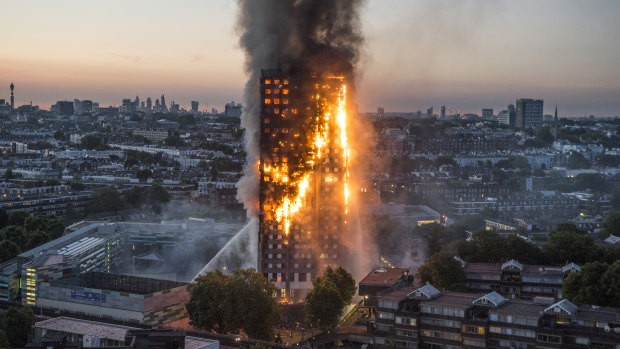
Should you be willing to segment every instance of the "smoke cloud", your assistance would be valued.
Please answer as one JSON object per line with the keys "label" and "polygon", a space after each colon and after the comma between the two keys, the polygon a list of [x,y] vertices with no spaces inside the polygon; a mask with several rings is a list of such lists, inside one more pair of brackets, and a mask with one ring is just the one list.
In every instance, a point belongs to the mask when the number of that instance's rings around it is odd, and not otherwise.
{"label": "smoke cloud", "polygon": [[361,32],[359,11],[363,2],[359,0],[346,1],[324,0],[303,0],[291,1],[269,0],[238,0],[239,14],[237,21],[237,28],[240,34],[240,45],[246,56],[246,71],[249,76],[244,92],[245,106],[240,124],[245,130],[245,144],[247,159],[244,176],[238,184],[238,199],[243,202],[249,217],[257,217],[259,188],[258,169],[260,132],[260,107],[259,84],[262,69],[280,69],[284,72],[299,71],[336,72],[344,75],[353,88],[355,80],[355,68],[360,56],[363,39]]}

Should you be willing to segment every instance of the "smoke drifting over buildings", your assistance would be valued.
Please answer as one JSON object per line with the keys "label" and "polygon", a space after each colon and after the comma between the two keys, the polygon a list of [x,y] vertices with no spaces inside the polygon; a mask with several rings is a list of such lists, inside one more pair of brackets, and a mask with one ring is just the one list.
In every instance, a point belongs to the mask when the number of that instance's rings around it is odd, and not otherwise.
{"label": "smoke drifting over buildings", "polygon": [[[336,85],[326,82],[336,74],[343,87],[341,91],[324,100],[334,108],[340,98],[342,108],[352,109],[344,103],[354,95],[356,65],[359,59],[363,38],[361,34],[359,12],[363,1],[314,1],[304,0],[291,2],[271,0],[260,1],[240,0],[237,25],[240,35],[240,44],[246,55],[246,70],[249,78],[245,88],[245,106],[240,124],[245,130],[247,158],[244,176],[238,184],[238,198],[243,202],[251,221],[243,231],[246,237],[240,240],[245,247],[262,249],[263,257],[230,245],[230,249],[252,257],[259,268],[282,289],[297,288],[290,283],[307,285],[324,264],[341,265],[335,261],[343,258],[345,254],[311,248],[313,259],[322,258],[322,262],[316,265],[296,260],[307,251],[292,251],[293,243],[298,248],[318,243],[298,244],[301,235],[310,234],[310,230],[329,238],[337,238],[339,228],[331,226],[319,219],[319,202],[327,203],[326,198],[319,198],[319,190],[323,191],[320,183],[340,180],[343,186],[341,212],[346,213],[348,149],[346,151],[346,134],[343,126],[330,130],[344,134],[345,144],[339,143],[346,154],[343,166],[335,177],[321,178],[320,150],[312,149],[311,132],[317,132],[322,127],[318,110],[312,111],[310,100],[319,100],[319,86]],[[289,211],[288,200],[296,201],[298,205],[315,204],[313,225],[304,228],[299,220],[291,231],[289,246]],[[273,144],[261,143],[261,133],[269,131],[269,126],[262,131],[261,118],[267,118],[271,114],[275,128],[282,127],[298,138],[294,141],[285,136],[277,135],[282,139]],[[267,186],[268,176],[261,182],[258,175],[266,170],[258,167],[261,160],[272,171],[277,168],[276,178],[282,174],[285,179],[277,184],[272,181]],[[311,178],[315,194],[304,199],[297,187],[301,174],[306,173],[304,180]],[[287,113],[296,114],[298,109],[300,121],[294,125],[279,125],[276,119],[289,117]],[[278,210],[286,211],[284,221],[275,217],[275,205],[282,205]],[[256,220],[269,205],[272,210],[271,214]],[[265,193],[273,190],[275,184],[276,198],[266,198]],[[274,93],[285,97],[269,96],[263,99],[261,95]],[[259,228],[265,237],[256,239]],[[284,241],[266,241],[266,239],[280,239],[284,235]],[[284,246],[284,251],[270,251]],[[308,166],[311,157],[316,165]],[[285,106],[272,105],[265,109],[271,102]],[[266,155],[265,151],[281,153]],[[302,209],[302,216],[310,214]],[[329,147],[337,146],[333,140]]]}
{"label": "smoke drifting over buildings", "polygon": [[361,34],[359,12],[363,1],[289,1],[267,0],[262,1],[240,0],[237,25],[241,35],[240,44],[246,55],[246,70],[249,76],[244,95],[246,105],[242,118],[242,127],[245,128],[247,159],[245,175],[238,185],[240,198],[244,203],[249,216],[257,216],[259,184],[257,167],[259,155],[260,118],[260,105],[259,84],[262,69],[279,69],[286,73],[294,71],[331,71],[343,74],[353,88],[355,73],[355,66],[359,59],[363,38]]}

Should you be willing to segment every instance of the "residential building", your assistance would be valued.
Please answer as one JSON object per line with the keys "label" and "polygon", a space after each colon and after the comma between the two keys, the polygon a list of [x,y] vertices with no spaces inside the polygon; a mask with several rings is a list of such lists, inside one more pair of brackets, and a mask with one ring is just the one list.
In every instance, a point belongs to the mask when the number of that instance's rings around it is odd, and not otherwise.
{"label": "residential building", "polygon": [[591,347],[615,349],[620,349],[620,308],[591,306],[577,306],[566,300],[555,301],[546,299],[522,300],[509,300],[494,291],[482,294],[441,291],[429,284],[422,286],[409,286],[378,296],[374,342],[377,347],[419,348],[423,345],[427,348],[573,348]]}
{"label": "residential building", "polygon": [[516,115],[515,119],[516,127],[521,128],[526,128],[530,127],[534,128],[538,128],[542,126],[543,104],[543,100],[538,100],[521,98],[516,101]]}

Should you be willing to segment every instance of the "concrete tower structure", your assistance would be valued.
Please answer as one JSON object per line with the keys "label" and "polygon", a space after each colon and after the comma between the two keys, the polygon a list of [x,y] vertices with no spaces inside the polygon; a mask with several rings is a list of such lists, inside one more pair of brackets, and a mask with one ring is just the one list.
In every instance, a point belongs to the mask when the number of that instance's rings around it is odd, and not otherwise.
{"label": "concrete tower structure", "polygon": [[10,85],[10,100],[11,110],[14,110],[14,85],[12,82]]}
{"label": "concrete tower structure", "polygon": [[[259,247],[258,268],[279,290],[279,297],[298,299],[304,296],[312,287],[312,281],[326,266],[339,267],[347,260],[343,242],[347,230],[346,215],[346,201],[343,189],[346,185],[348,175],[336,115],[336,109],[343,92],[344,78],[329,76],[322,76],[308,72],[283,73],[276,70],[263,70],[260,87],[261,103],[261,127],[259,172],[260,176]],[[294,212],[289,208],[298,202],[300,209],[289,217],[282,219],[282,212]],[[318,148],[314,137],[325,137]]]}

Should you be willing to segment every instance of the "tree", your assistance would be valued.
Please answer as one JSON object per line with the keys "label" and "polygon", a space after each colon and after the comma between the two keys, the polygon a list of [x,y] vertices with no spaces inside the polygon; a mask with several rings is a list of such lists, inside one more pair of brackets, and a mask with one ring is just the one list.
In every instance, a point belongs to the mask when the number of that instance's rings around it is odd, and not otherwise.
{"label": "tree", "polygon": [[234,327],[239,326],[249,337],[258,339],[269,340],[273,339],[273,327],[279,322],[281,312],[278,304],[274,296],[277,290],[273,284],[262,274],[253,269],[235,270],[226,284],[226,296],[224,299],[224,306],[227,310],[225,314],[227,316],[229,324]]}
{"label": "tree", "polygon": [[26,242],[23,249],[25,251],[32,249],[46,243],[51,240],[49,235],[43,231],[39,230],[34,230],[36,231],[29,231],[27,237]]}
{"label": "tree", "polygon": [[341,296],[341,294],[334,282],[327,278],[315,278],[312,289],[305,299],[306,316],[309,323],[313,326],[325,331],[335,327],[338,323],[345,307],[345,303]]}
{"label": "tree", "polygon": [[464,289],[465,273],[460,263],[454,259],[452,255],[446,252],[440,252],[432,255],[425,264],[419,267],[416,276],[422,284],[428,282],[441,289],[460,291]]}
{"label": "tree", "polygon": [[352,299],[357,289],[356,283],[352,275],[343,268],[339,267],[335,270],[328,266],[324,271],[322,275],[318,276],[318,278],[325,278],[333,282],[336,286],[340,293],[342,300],[347,304],[351,303]]}
{"label": "tree", "polygon": [[7,226],[9,221],[9,216],[6,211],[7,210],[1,209],[0,210],[0,229],[1,229]]}
{"label": "tree", "polygon": [[563,264],[569,262],[581,264],[595,260],[599,252],[598,248],[590,237],[583,232],[575,231],[556,231],[551,234],[547,244],[543,247],[543,251],[546,253],[553,263],[558,264]]}
{"label": "tree", "polygon": [[518,260],[522,263],[533,264],[544,264],[547,258],[540,248],[533,244],[516,235],[511,235],[504,238],[504,243],[501,249],[505,252],[505,259],[513,259]]}
{"label": "tree", "polygon": [[461,242],[457,248],[458,253],[460,257],[469,262],[479,262],[496,263],[501,261],[505,258],[501,246],[503,246],[504,242],[503,238],[493,231],[488,231],[484,230],[473,234],[472,235],[471,240]]}
{"label": "tree", "polygon": [[178,133],[173,133],[175,134],[170,134],[164,141],[164,142],[166,146],[175,147],[179,147],[185,144],[184,143],[184,142],[180,137]]}
{"label": "tree", "polygon": [[102,144],[101,140],[95,135],[88,135],[81,138],[79,147],[82,149],[86,149],[91,150],[95,149],[101,146]]}
{"label": "tree", "polygon": [[30,308],[22,308],[10,307],[7,311],[2,314],[0,323],[2,329],[5,333],[12,348],[23,348],[27,342],[30,331],[35,322],[35,316]]}
{"label": "tree", "polygon": [[0,329],[0,348],[9,348],[10,346],[10,342],[9,344],[8,338],[3,330]]}
{"label": "tree", "polygon": [[235,333],[242,330],[253,338],[268,340],[272,339],[272,330],[280,318],[280,309],[274,297],[277,291],[274,285],[267,280],[264,276],[253,269],[235,270],[232,275],[228,276],[218,271],[210,272],[199,277],[187,286],[190,297],[186,307],[192,324],[198,328],[226,333]]}
{"label": "tree", "polygon": [[610,234],[620,236],[620,211],[616,211],[609,214],[603,223],[603,228],[599,236],[602,239],[608,238]]}
{"label": "tree", "polygon": [[65,136],[63,132],[61,130],[57,130],[54,134],[54,138],[59,141],[65,140]]}
{"label": "tree", "polygon": [[226,333],[230,331],[225,320],[225,315],[224,304],[222,301],[225,297],[225,285],[229,277],[225,275],[219,269],[213,272],[209,272],[196,278],[195,281],[187,285],[187,289],[191,299],[186,304],[186,308],[188,312],[192,325],[201,329],[213,330],[222,333]]}
{"label": "tree", "polygon": [[575,151],[574,151],[568,156],[567,167],[570,169],[577,169],[590,168],[590,162],[581,154]]}
{"label": "tree", "polygon": [[10,241],[15,243],[21,250],[25,244],[26,240],[26,234],[24,228],[19,226],[10,225],[0,230],[0,238],[4,240]]}
{"label": "tree", "polygon": [[120,195],[118,191],[113,188],[107,187],[98,190],[94,192],[90,202],[88,208],[89,213],[112,212],[117,212],[118,210],[123,208],[124,204]]}
{"label": "tree", "polygon": [[581,270],[568,276],[563,284],[563,295],[570,300],[576,303],[619,307],[620,303],[620,261],[616,261],[611,265],[596,261],[595,262],[584,264]]}
{"label": "tree", "polygon": [[24,223],[24,229],[29,233],[33,231],[40,230],[47,234],[51,239],[55,239],[62,236],[65,226],[61,219],[53,215],[39,215],[37,216],[32,216],[27,218]]}
{"label": "tree", "polygon": [[607,190],[607,183],[604,177],[598,174],[586,173],[576,175],[575,182],[574,186],[576,190],[584,190],[589,189],[596,192],[603,192]]}
{"label": "tree", "polygon": [[9,214],[8,225],[10,225],[23,226],[26,219],[27,218],[31,216],[28,212],[19,210],[21,211],[14,211]]}
{"label": "tree", "polygon": [[20,252],[19,246],[15,243],[11,241],[5,240],[4,240],[0,242],[0,263],[10,260],[18,255]]}

